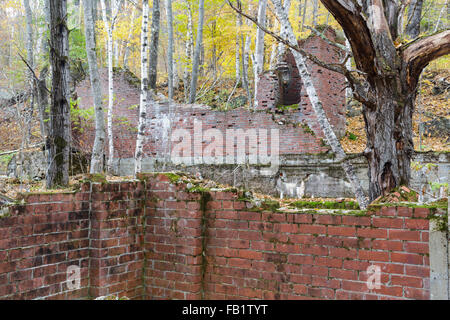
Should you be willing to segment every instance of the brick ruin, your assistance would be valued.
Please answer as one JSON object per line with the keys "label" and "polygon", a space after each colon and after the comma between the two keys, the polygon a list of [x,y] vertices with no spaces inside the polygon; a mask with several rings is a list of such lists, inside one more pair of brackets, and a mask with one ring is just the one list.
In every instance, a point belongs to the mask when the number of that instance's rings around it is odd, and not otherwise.
{"label": "brick ruin", "polygon": [[[148,117],[148,138],[144,150],[147,157],[160,158],[168,154],[167,145],[163,139],[167,139],[167,127],[174,129],[183,128],[193,133],[193,120],[201,121],[204,129],[218,129],[224,133],[229,129],[278,129],[280,133],[280,155],[295,154],[311,154],[327,152],[330,148],[323,142],[323,136],[302,85],[292,54],[288,53],[284,65],[289,72],[290,82],[280,88],[275,71],[267,72],[261,76],[260,90],[257,94],[258,106],[256,110],[241,108],[226,111],[214,110],[207,106],[178,104],[172,106],[170,111],[167,103],[161,103],[158,107],[150,106],[147,111]],[[117,157],[121,159],[133,158],[135,146],[136,130],[138,119],[139,91],[138,80],[124,71],[115,74],[115,88],[116,102],[114,108],[114,143]],[[345,95],[344,91],[345,81],[343,76],[323,69],[311,63],[308,63],[320,98],[330,122],[339,138],[345,133]],[[331,46],[319,37],[313,36],[299,42],[301,47],[328,62],[339,62],[340,53],[336,48]],[[79,107],[85,109],[94,106],[89,79],[85,79],[76,89],[77,96],[80,98]],[[75,132],[75,141],[81,149],[87,153],[91,153],[94,136],[94,130],[88,129],[81,132]],[[107,74],[104,69],[101,73],[103,94],[107,94]],[[332,40],[337,37],[332,29],[326,29],[324,34]],[[203,148],[207,145],[209,141],[203,141]]]}
{"label": "brick ruin", "polygon": [[[443,207],[422,207],[415,205],[392,206],[380,204],[365,211],[303,209],[284,211],[269,203],[255,206],[237,190],[197,190],[170,174],[141,175],[140,180],[105,183],[83,182],[78,191],[68,193],[24,194],[20,203],[0,211],[0,299],[89,299],[107,295],[127,296],[132,299],[331,299],[448,299],[448,230],[441,229],[447,209]],[[368,267],[374,265],[380,269],[380,287],[371,289],[367,285]],[[68,286],[68,267],[80,267],[79,287]]]}

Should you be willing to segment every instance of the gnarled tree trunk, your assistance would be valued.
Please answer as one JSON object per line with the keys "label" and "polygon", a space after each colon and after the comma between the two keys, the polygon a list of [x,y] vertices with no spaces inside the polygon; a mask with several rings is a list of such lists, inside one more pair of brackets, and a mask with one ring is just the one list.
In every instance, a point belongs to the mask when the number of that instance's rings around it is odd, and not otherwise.
{"label": "gnarled tree trunk", "polygon": [[430,61],[450,52],[450,30],[427,37],[418,39],[408,44],[396,47],[394,42],[398,36],[397,18],[399,10],[398,2],[391,0],[375,0],[363,2],[362,6],[351,0],[320,0],[342,27],[351,46],[356,65],[361,76],[357,77],[347,70],[341,70],[347,77],[353,90],[354,97],[364,105],[363,111],[367,137],[367,147],[365,152],[369,165],[369,195],[371,201],[389,192],[395,187],[403,184],[408,185],[411,178],[410,163],[414,152],[413,143],[412,118],[418,82],[421,73]]}

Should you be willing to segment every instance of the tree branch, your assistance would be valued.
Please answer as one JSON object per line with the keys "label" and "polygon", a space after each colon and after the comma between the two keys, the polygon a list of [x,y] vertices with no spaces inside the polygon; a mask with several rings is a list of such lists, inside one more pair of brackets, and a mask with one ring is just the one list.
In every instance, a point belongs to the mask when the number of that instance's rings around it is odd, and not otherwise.
{"label": "tree branch", "polygon": [[450,53],[450,29],[430,36],[417,39],[414,41],[397,49],[402,52],[402,57],[406,64],[406,76],[408,84],[412,89],[416,85],[423,69],[433,60]]}
{"label": "tree branch", "polygon": [[342,27],[350,44],[351,45],[357,68],[358,69],[370,75],[375,75],[377,74],[375,62],[376,60],[376,53],[369,28],[368,27],[365,19],[361,13],[361,9],[356,1],[352,0],[321,0],[322,3]]}

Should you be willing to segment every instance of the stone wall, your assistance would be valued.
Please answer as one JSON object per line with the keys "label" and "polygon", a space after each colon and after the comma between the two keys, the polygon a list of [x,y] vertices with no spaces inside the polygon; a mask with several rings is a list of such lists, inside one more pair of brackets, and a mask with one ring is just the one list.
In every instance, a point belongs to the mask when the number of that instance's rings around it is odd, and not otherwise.
{"label": "stone wall", "polygon": [[[321,197],[338,198],[345,197],[354,198],[354,193],[340,164],[335,162],[332,154],[326,153],[324,154],[295,154],[280,156],[280,166],[274,170],[269,166],[253,165],[205,165],[177,166],[170,164],[164,166],[163,159],[144,159],[143,164],[144,173],[153,170],[159,171],[164,170],[185,171],[195,175],[200,174],[203,178],[220,182],[227,185],[244,188],[265,194],[279,196],[283,190],[285,197],[299,198],[304,197]],[[428,168],[424,167],[418,171],[412,170],[411,188],[419,191],[425,189],[423,201],[431,200],[431,195],[438,197],[440,192],[431,189],[430,182],[448,183],[450,174],[450,153],[434,153],[416,153],[412,160],[422,166],[429,164]],[[365,158],[359,158],[351,161],[364,190],[368,191],[368,166]],[[134,158],[116,160],[115,164],[116,170],[120,175],[129,176],[134,174]]]}
{"label": "stone wall", "polygon": [[[140,181],[108,183],[82,183],[79,193],[25,194],[21,203],[2,210],[0,221],[0,299],[84,299],[113,294],[134,299],[412,299],[430,299],[430,292],[436,292],[434,277],[430,285],[430,268],[435,275],[435,265],[430,265],[430,259],[437,265],[448,265],[448,252],[430,242],[430,215],[444,216],[446,209],[422,207],[416,205],[395,207],[380,205],[371,207],[369,211],[316,210],[312,209],[282,210],[263,202],[258,207],[241,193],[231,190],[193,188],[173,175],[157,174],[142,176]],[[366,284],[368,266],[377,265],[381,271],[381,287],[369,290]],[[71,290],[67,285],[67,268],[74,265],[81,268],[81,284],[79,289]],[[441,284],[448,290],[448,270],[439,270]],[[448,231],[438,233],[448,242]],[[442,218],[435,218],[436,224],[442,229]]]}

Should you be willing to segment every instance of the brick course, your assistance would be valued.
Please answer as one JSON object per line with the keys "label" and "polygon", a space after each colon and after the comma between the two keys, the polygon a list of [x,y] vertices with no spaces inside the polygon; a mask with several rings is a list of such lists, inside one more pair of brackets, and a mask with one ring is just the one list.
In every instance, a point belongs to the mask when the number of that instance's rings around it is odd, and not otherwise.
{"label": "brick course", "polygon": [[[321,213],[284,213],[265,211],[250,211],[237,193],[229,192],[189,193],[184,184],[172,185],[166,175],[148,175],[145,180],[104,184],[84,183],[79,193],[53,194],[33,194],[25,197],[25,204],[10,208],[10,216],[0,218],[0,299],[83,299],[113,294],[138,299],[430,299],[430,269],[429,265],[428,220],[422,218],[430,213],[430,209],[397,207],[380,208],[365,216],[344,216]],[[70,291],[66,284],[66,270],[71,264],[81,267],[81,289]],[[368,290],[366,268],[375,264],[381,268],[381,289]]]}

